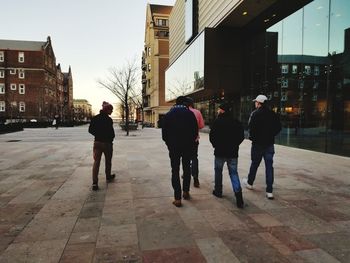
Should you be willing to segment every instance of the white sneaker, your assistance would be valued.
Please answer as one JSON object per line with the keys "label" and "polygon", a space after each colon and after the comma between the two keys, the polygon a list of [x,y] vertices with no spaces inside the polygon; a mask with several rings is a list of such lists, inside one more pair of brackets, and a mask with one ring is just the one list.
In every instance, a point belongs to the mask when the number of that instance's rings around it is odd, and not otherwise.
{"label": "white sneaker", "polygon": [[271,200],[274,199],[273,193],[266,192],[266,197]]}
{"label": "white sneaker", "polygon": [[253,190],[253,185],[251,185],[248,183],[248,179],[247,178],[243,178],[242,182],[243,180],[243,183],[247,189],[252,190]]}

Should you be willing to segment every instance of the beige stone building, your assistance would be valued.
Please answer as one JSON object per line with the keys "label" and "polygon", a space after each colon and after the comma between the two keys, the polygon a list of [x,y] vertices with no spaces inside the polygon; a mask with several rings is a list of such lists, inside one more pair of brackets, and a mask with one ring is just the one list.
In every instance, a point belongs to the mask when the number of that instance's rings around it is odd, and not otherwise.
{"label": "beige stone building", "polygon": [[75,99],[73,100],[74,110],[74,121],[88,121],[91,119],[92,115],[92,107],[90,103],[85,99]]}
{"label": "beige stone building", "polygon": [[142,91],[144,111],[144,121],[155,127],[159,127],[159,121],[169,110],[172,103],[165,102],[165,70],[168,66],[169,62],[169,17],[172,7],[170,6],[147,4],[145,31],[145,44],[142,59]]}

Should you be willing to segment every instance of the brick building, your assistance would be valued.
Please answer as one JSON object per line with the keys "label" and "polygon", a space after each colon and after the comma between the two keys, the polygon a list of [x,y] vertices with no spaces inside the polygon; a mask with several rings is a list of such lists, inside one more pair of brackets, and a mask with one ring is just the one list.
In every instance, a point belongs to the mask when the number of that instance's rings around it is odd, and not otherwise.
{"label": "brick building", "polygon": [[48,37],[46,42],[32,41],[0,40],[0,119],[10,121],[29,121],[33,119],[40,121],[51,121],[55,115],[59,115],[62,121],[70,121],[72,117],[73,103],[73,85],[71,68],[68,73],[62,73],[60,64],[56,65],[56,58],[52,46],[50,37]]}

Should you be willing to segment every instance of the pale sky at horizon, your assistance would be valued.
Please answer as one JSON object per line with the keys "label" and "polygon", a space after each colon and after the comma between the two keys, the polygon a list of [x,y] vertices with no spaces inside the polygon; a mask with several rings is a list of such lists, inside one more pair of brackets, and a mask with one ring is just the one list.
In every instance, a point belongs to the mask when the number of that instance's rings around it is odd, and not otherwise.
{"label": "pale sky at horizon", "polygon": [[143,0],[120,1],[116,0],[63,0],[59,1],[41,0],[8,0],[1,3],[0,39],[39,41],[46,41],[47,35],[51,37],[52,44],[56,59],[56,63],[60,63],[62,72],[67,72],[70,65],[73,76],[74,99],[87,99],[92,105],[95,112],[99,111],[101,104],[105,100],[115,104],[118,100],[112,93],[105,89],[98,87],[97,80],[105,78],[108,74],[108,70],[112,67],[120,67],[128,61],[136,60],[137,65],[141,65],[141,56],[144,44],[145,17],[147,3],[163,5],[174,5],[175,0],[155,0],[151,1]]}

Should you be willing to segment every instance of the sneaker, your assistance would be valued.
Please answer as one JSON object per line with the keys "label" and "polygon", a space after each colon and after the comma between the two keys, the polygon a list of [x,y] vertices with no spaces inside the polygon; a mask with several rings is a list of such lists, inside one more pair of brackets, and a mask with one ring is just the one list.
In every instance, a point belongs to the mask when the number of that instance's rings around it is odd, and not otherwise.
{"label": "sneaker", "polygon": [[212,192],[213,195],[219,198],[222,198],[222,193],[217,193],[214,189]]}
{"label": "sneaker", "polygon": [[95,191],[99,190],[99,188],[97,184],[93,184],[92,186],[92,190]]}
{"label": "sneaker", "polygon": [[194,178],[194,184],[193,182],[194,186],[194,187],[199,188],[200,186],[200,184],[198,178]]}
{"label": "sneaker", "polygon": [[190,195],[189,192],[184,191],[183,193],[183,197],[185,200],[189,200],[190,199]]}
{"label": "sneaker", "polygon": [[115,174],[111,174],[110,176],[106,177],[107,182],[110,182],[114,180],[115,178]]}
{"label": "sneaker", "polygon": [[266,192],[266,197],[271,200],[274,199],[273,193]]}
{"label": "sneaker", "polygon": [[252,190],[253,190],[253,185],[251,185],[248,183],[248,179],[247,178],[243,178],[242,182],[243,180],[243,183],[247,189]]}
{"label": "sneaker", "polygon": [[182,206],[181,201],[182,200],[175,200],[173,201],[173,205],[175,205],[177,207],[181,207]]}

